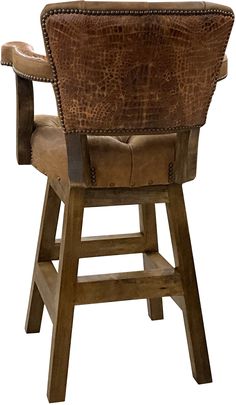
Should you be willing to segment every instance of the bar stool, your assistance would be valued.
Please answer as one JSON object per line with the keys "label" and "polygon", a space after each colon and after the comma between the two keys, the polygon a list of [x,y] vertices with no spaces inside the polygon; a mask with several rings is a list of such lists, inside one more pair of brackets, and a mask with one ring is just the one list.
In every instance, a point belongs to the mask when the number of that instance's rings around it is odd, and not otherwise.
{"label": "bar stool", "polygon": [[[41,21],[47,56],[36,55],[31,46],[20,42],[7,43],[2,48],[2,64],[12,66],[16,74],[17,94],[17,148],[19,164],[32,164],[48,178],[26,323],[26,333],[36,333],[40,331],[43,309],[45,305],[53,322],[53,328],[48,386],[48,402],[64,401],[65,395],[74,309],[74,305],[136,299],[147,299],[149,316],[153,320],[163,319],[162,298],[170,295],[183,312],[193,375],[199,384],[208,383],[212,380],[191,245],[182,188],[183,183],[194,179],[196,171],[198,138],[200,127],[204,125],[208,109],[217,81],[227,75],[227,60],[224,56],[233,21],[233,11],[228,7],[204,2],[164,3],[82,2],[50,4],[41,13]],[[81,238],[84,208],[139,203],[140,232],[132,234]],[[124,254],[143,253],[144,269],[135,272],[81,276],[77,274],[79,258]],[[155,210],[155,203],[166,203],[176,267],[171,266],[158,250]],[[52,82],[57,101],[58,116],[34,116],[33,81]],[[64,202],[64,220],[61,240],[55,240],[60,206]],[[52,260],[60,260],[57,272]]]}

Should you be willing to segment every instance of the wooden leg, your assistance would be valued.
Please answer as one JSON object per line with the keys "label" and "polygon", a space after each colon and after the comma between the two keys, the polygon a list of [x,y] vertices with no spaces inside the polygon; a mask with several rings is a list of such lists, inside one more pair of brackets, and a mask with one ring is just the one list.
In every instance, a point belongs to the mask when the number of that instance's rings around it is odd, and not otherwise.
{"label": "wooden leg", "polygon": [[[48,254],[50,260],[50,253],[55,242],[55,238],[59,212],[60,206],[60,201],[48,182],[46,190],[45,199],[42,217],[37,250],[36,254],[35,265],[40,261],[40,255],[43,254],[45,258]],[[40,331],[42,317],[44,305],[35,281],[34,274],[33,275],[27,315],[25,329],[27,333],[36,333]]]}
{"label": "wooden leg", "polygon": [[169,202],[167,205],[167,210],[176,266],[181,275],[183,286],[184,295],[181,306],[183,311],[189,350],[193,375],[196,380],[199,384],[212,382],[212,380],[205,334],[200,302],[193,258],[190,238],[185,207],[183,194],[181,185],[174,184],[169,187]]}
{"label": "wooden leg", "polygon": [[[152,252],[158,252],[158,245],[156,223],[155,204],[143,204],[139,206],[140,230],[145,236],[145,251]],[[149,317],[153,320],[159,320],[163,319],[163,311],[162,298],[154,298],[152,299],[147,299],[148,313]],[[150,263],[146,260],[146,256],[144,253],[143,258],[144,266],[144,270],[151,270],[149,264]]]}
{"label": "wooden leg", "polygon": [[74,304],[75,286],[77,282],[78,258],[78,247],[81,241],[81,235],[83,215],[83,209],[84,199],[83,190],[76,188],[71,188],[68,201],[65,205],[62,239],[59,262],[57,306],[57,312],[53,328],[49,373],[48,386],[48,398],[49,402],[59,402],[65,400],[67,378],[72,329],[74,309]]}

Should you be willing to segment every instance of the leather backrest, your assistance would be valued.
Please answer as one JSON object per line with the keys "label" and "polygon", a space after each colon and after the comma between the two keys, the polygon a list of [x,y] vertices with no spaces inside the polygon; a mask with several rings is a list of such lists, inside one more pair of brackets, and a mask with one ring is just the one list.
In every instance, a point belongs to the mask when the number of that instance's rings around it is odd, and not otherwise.
{"label": "leather backrest", "polygon": [[205,123],[207,111],[213,94],[233,22],[233,14],[230,8],[205,2],[163,3],[91,2],[78,2],[48,5],[43,11],[41,18],[46,48],[52,68],[60,118],[66,133],[75,132],[98,134],[127,133],[155,133],[177,131],[201,126]]}

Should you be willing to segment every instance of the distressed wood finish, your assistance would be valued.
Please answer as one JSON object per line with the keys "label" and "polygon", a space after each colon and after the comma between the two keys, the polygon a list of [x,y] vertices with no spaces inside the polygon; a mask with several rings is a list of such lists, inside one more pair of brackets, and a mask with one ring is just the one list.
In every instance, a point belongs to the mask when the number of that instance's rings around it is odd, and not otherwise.
{"label": "distressed wood finish", "polygon": [[179,184],[183,183],[186,179],[187,178],[188,160],[188,149],[189,143],[190,131],[184,131],[186,132],[181,132],[177,133],[176,146],[176,152],[174,168],[174,178],[175,182]]}
{"label": "distressed wood finish", "polygon": [[66,140],[68,163],[68,172],[70,183],[79,185],[82,187],[88,187],[91,185],[90,174],[89,154],[88,149],[87,136],[77,133],[66,134]]}
{"label": "distressed wood finish", "polygon": [[[48,385],[48,402],[64,401],[65,397],[74,309],[75,305],[135,299],[147,299],[150,319],[163,319],[162,297],[170,296],[183,311],[193,374],[198,383],[211,382],[211,375],[198,293],[186,215],[181,185],[174,184],[163,187],[153,187],[137,190],[114,189],[108,191],[108,198],[102,194],[102,190],[96,190],[92,195],[92,190],[71,185],[68,189],[58,188],[60,182],[48,182],[32,285],[26,328],[27,332],[39,332],[44,303],[53,322],[53,330]],[[132,234],[99,236],[81,238],[81,232],[84,207],[95,203],[103,204],[123,204],[128,203],[139,204],[140,232]],[[83,276],[77,276],[79,258],[115,254],[139,253],[143,253],[144,271]],[[151,201],[166,203],[176,265],[174,269],[158,251],[158,245],[154,202],[146,202],[151,195]],[[61,240],[55,240],[60,204],[59,195],[63,196],[65,203],[63,231]],[[59,259],[59,272],[56,271],[51,261]],[[134,190],[134,198],[130,199]]]}
{"label": "distressed wood finish", "polygon": [[157,202],[162,203],[168,202],[168,190],[167,186],[147,186],[149,187],[129,188],[108,188],[106,189],[100,188],[87,189],[85,196],[85,206],[88,207],[109,206],[112,205],[123,205],[155,203]]}
{"label": "distressed wood finish", "polygon": [[[164,185],[165,186],[154,186],[134,188],[85,188],[84,207],[98,207],[114,205],[148,204],[153,203],[164,203],[168,202],[168,186]],[[60,181],[56,179],[49,179],[49,181],[54,190],[60,199],[64,202],[67,200],[69,189],[69,182],[67,183]]]}
{"label": "distressed wood finish", "polygon": [[199,384],[204,383],[210,383],[212,380],[207,347],[203,321],[196,277],[190,238],[184,201],[181,185],[172,184],[169,188],[169,202],[167,205],[167,210],[176,266],[181,276],[184,295],[182,300],[176,299],[177,303],[183,310],[185,324],[193,375],[196,380]]}
{"label": "distressed wood finish", "polygon": [[65,205],[64,218],[62,236],[62,243],[60,251],[60,256],[56,297],[56,311],[53,328],[50,363],[48,385],[48,396],[49,402],[57,402],[65,400],[67,378],[69,358],[71,338],[73,320],[75,288],[77,281],[78,259],[79,261],[77,250],[81,240],[82,223],[84,206],[84,189],[72,187],[69,194],[68,199]]}
{"label": "distressed wood finish", "polygon": [[198,145],[200,130],[199,128],[195,128],[190,131],[190,134],[188,140],[188,149],[187,166],[187,170],[186,181],[190,181],[194,179],[196,177],[197,167],[197,163]]}
{"label": "distressed wood finish", "polygon": [[35,278],[35,274],[37,270],[37,266],[42,254],[45,258],[51,256],[51,252],[54,246],[57,225],[60,206],[60,201],[48,182],[46,190],[44,206],[43,210],[38,244],[35,261],[35,267],[33,276],[29,302],[25,328],[27,333],[35,333],[40,331],[43,309],[44,304],[38,288],[37,283]]}
{"label": "distressed wood finish", "polygon": [[56,294],[56,289],[58,280],[57,273],[55,268],[51,262],[42,262],[36,264],[35,278],[35,282],[42,298],[44,303],[45,304],[51,319],[53,323],[54,322],[56,310],[55,306]]}
{"label": "distressed wood finish", "polygon": [[[193,374],[198,383],[211,382],[211,376],[196,280],[181,185],[174,184],[163,187],[152,187],[134,191],[134,198],[131,200],[133,190],[119,189],[108,190],[108,198],[99,190],[88,189],[72,185],[68,188],[59,187],[60,182],[49,181],[47,187],[38,247],[26,326],[27,332],[39,332],[44,303],[53,323],[53,330],[48,385],[48,402],[64,401],[65,397],[74,309],[75,305],[136,299],[147,299],[150,319],[163,319],[162,297],[170,296],[183,311]],[[132,234],[99,236],[81,238],[81,232],[84,207],[96,203],[103,204],[112,203],[113,197],[113,204],[139,203],[140,232]],[[77,276],[79,258],[116,254],[139,253],[143,253],[144,271],[83,276]],[[151,201],[166,203],[176,265],[174,269],[158,251],[158,245],[154,202],[145,203],[151,195]],[[63,231],[61,240],[55,240],[60,204],[59,194],[63,198],[65,203]],[[59,272],[56,271],[51,261],[59,259]],[[186,151],[180,148],[180,156]]]}
{"label": "distressed wood finish", "polygon": [[176,152],[174,168],[174,182],[178,184],[182,184],[183,183],[194,179],[196,175],[197,165],[197,160],[198,144],[200,128],[194,128],[190,130],[177,133],[176,146]]}
{"label": "distressed wood finish", "polygon": [[[144,234],[145,242],[145,252],[158,252],[158,243],[157,234],[156,221],[155,204],[144,204],[139,206],[139,213],[140,231]],[[158,320],[163,319],[163,309],[162,298],[155,297],[151,299],[147,299],[148,315],[153,320]],[[150,270],[149,261],[147,260],[147,256],[144,252],[143,256],[144,270]]]}
{"label": "distressed wood finish", "polygon": [[183,293],[181,282],[179,274],[168,269],[165,271],[160,271],[158,269],[150,271],[142,271],[123,273],[115,273],[100,275],[78,277],[75,302],[77,304],[83,304],[96,303],[135,299],[152,298],[174,295],[178,295]]}
{"label": "distressed wood finish", "polygon": [[33,131],[34,125],[34,109],[33,86],[32,81],[24,79],[16,74],[16,115],[17,119],[16,142],[16,146],[17,160],[19,164],[31,164],[31,136]]}
{"label": "distressed wood finish", "polygon": [[[125,254],[140,253],[145,249],[144,244],[144,236],[140,233],[134,233],[132,234],[123,234],[88,237],[82,237],[80,246],[78,248],[78,255],[82,258],[113,255]],[[56,240],[54,247],[51,251],[51,255],[50,260],[59,260],[59,253],[61,244],[61,240]],[[48,256],[46,257],[41,256],[41,260],[45,261],[49,260]]]}
{"label": "distressed wood finish", "polygon": [[[115,110],[104,116],[107,120],[107,128],[104,120],[99,123],[105,126],[106,132],[94,127],[86,127],[84,133],[80,132],[86,120],[88,121],[95,117],[87,112],[88,105],[82,103],[87,113],[83,115],[80,125],[71,127],[65,133],[68,160],[68,180],[48,179],[25,329],[29,333],[39,332],[44,304],[48,311],[53,324],[48,389],[48,402],[58,402],[65,399],[74,309],[75,305],[146,298],[151,320],[163,319],[162,298],[169,295],[183,312],[193,375],[198,383],[208,383],[212,380],[183,194],[182,183],[193,179],[196,175],[199,128],[195,127],[191,129],[192,119],[189,122],[188,107],[194,114],[202,112],[194,107],[194,104],[188,104],[186,111],[181,106],[180,100],[175,98],[175,108],[171,110],[167,101],[166,108],[160,103],[161,110],[168,113],[163,115],[165,125],[161,127],[159,133],[173,132],[167,114],[173,120],[173,110],[176,115],[176,122],[184,124],[174,127],[176,132],[175,158],[170,159],[173,166],[169,165],[169,185],[151,185],[145,187],[99,188],[94,185],[87,142],[86,128],[90,128],[89,135],[121,135],[124,133],[144,135],[146,130],[155,135],[156,126],[131,126],[130,116],[127,123],[122,122],[118,132],[110,126],[110,119]],[[81,238],[84,207],[113,206],[114,205],[139,204],[140,233]],[[16,88],[17,88],[17,157],[20,164],[31,164],[31,136],[34,129],[33,81],[16,76]],[[143,253],[144,271],[77,276],[79,259],[96,256]],[[166,203],[170,232],[175,257],[175,268],[159,253],[155,203]],[[65,85],[68,66],[65,64],[64,79],[58,81],[59,63],[54,69],[54,86],[56,91],[59,114],[64,130],[66,129],[65,108],[72,119],[78,120]],[[55,240],[60,204],[65,203],[62,240]],[[148,118],[147,114],[139,114],[137,107],[123,103],[139,120]],[[45,41],[52,66],[55,60],[55,53],[60,55],[61,46],[56,49],[52,60],[49,41]],[[225,58],[218,76],[220,79],[227,74],[227,60]],[[43,17],[43,23],[54,14],[61,18],[64,12],[54,13],[54,9]],[[59,269],[57,273],[52,260],[59,260]],[[62,104],[62,92],[68,97],[68,103]],[[166,80],[166,74],[163,63],[159,64]],[[133,97],[133,84],[129,82],[130,95]],[[146,86],[146,76],[141,73],[140,78]],[[71,15],[71,7],[61,8]],[[183,10],[183,15],[191,14],[191,10]],[[90,94],[92,106],[94,102],[93,93]],[[44,35],[48,28],[43,24]],[[171,18],[164,11],[165,19]],[[120,13],[117,10],[113,13],[116,16]],[[5,63],[13,63],[6,58]],[[136,8],[135,4],[126,7]],[[203,124],[205,118],[198,121]],[[84,86],[85,97],[88,95]],[[152,119],[156,120],[156,113]]]}

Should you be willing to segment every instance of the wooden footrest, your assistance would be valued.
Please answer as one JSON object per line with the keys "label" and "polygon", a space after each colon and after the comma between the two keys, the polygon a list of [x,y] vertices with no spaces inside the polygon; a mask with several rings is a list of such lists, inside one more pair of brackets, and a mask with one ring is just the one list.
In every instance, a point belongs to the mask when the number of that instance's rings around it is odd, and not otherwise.
{"label": "wooden footrest", "polygon": [[175,271],[169,269],[165,270],[156,269],[149,271],[140,271],[124,273],[116,273],[78,277],[78,281],[76,291],[75,304],[84,304],[104,302],[135,299],[154,298],[174,295],[175,296],[183,295],[181,280],[179,274]]}
{"label": "wooden footrest", "polygon": [[39,290],[41,296],[46,306],[52,322],[54,321],[56,307],[55,309],[55,300],[57,281],[58,274],[55,268],[51,262],[41,262],[37,264],[35,275],[35,281]]}
{"label": "wooden footrest", "polygon": [[[113,273],[97,275],[81,276],[77,278],[74,301],[75,305],[114,301],[137,299],[152,298],[171,296],[182,296],[183,292],[182,285],[179,273],[158,253],[145,254],[150,262],[150,270],[120,273]],[[38,288],[52,320],[54,319],[55,307],[55,299],[58,273],[56,272],[55,268],[51,262],[39,262],[37,268],[35,278]]]}
{"label": "wooden footrest", "polygon": [[[109,235],[102,236],[86,237],[81,238],[81,243],[78,250],[78,257],[83,258],[113,255],[126,254],[139,253],[144,251],[145,247],[145,239],[143,234],[139,232],[136,233]],[[46,255],[46,256],[41,255],[40,258],[41,261],[55,260],[59,260],[59,255],[61,243],[60,239],[55,240],[55,245],[51,252],[50,256]]]}

